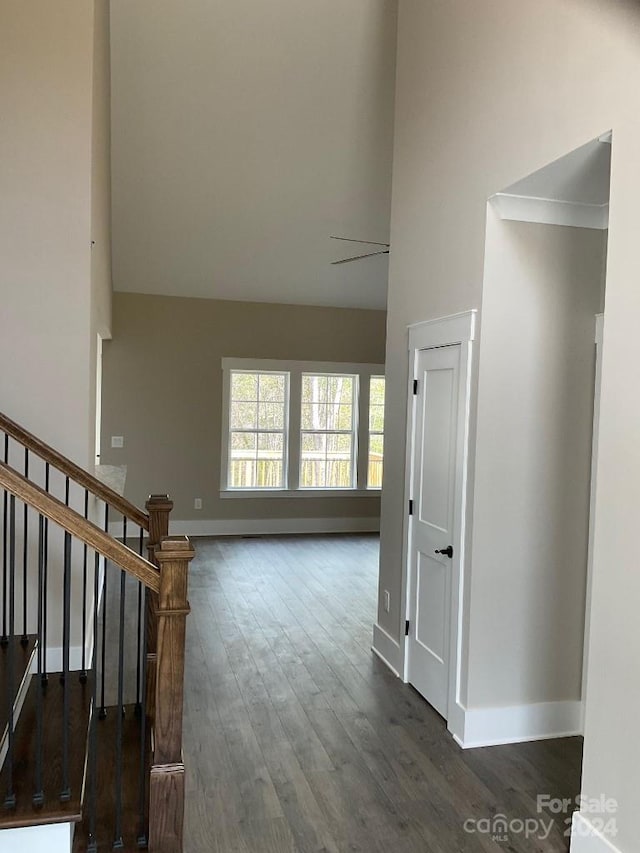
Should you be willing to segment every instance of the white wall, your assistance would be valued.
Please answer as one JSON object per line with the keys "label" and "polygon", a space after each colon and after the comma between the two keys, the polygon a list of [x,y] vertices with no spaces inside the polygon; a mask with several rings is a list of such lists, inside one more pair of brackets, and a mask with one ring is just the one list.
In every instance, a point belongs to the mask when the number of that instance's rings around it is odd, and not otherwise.
{"label": "white wall", "polygon": [[595,316],[600,310],[606,231],[501,221],[490,208],[488,216],[480,350],[470,601],[470,634],[465,638],[469,653],[465,704],[471,707],[506,706],[580,699],[585,606],[592,428],[595,369]]}
{"label": "white wall", "polygon": [[[637,365],[640,361],[637,321],[640,311],[640,254],[638,250],[637,208],[640,195],[640,115],[634,105],[634,84],[640,77],[640,12],[634,3],[590,0],[451,0],[429,3],[418,0],[401,0],[400,6],[387,355],[388,401],[386,477],[382,500],[381,588],[392,591],[391,613],[379,609],[380,624],[400,643],[401,631],[402,528],[407,358],[406,324],[481,306],[487,197],[613,127],[612,174],[595,553],[592,634],[586,718],[584,789],[591,796],[603,792],[619,800],[617,847],[624,851],[636,850],[635,810],[640,778],[636,709],[640,704],[640,679],[635,678],[639,648],[636,617],[640,603],[640,577],[635,567],[640,486],[640,398]],[[493,601],[480,602],[477,618],[485,622],[487,608],[495,614]]]}

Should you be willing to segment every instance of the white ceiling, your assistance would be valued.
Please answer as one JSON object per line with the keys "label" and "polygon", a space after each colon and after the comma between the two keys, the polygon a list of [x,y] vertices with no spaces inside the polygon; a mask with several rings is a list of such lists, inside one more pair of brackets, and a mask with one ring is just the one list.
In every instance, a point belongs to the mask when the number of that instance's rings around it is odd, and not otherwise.
{"label": "white ceiling", "polygon": [[121,0],[112,0],[112,134],[114,286],[116,290],[228,299],[376,308],[385,308],[389,258],[382,256],[333,267],[330,261],[361,252],[363,247],[328,240],[330,234],[386,242],[389,232],[397,0]]}

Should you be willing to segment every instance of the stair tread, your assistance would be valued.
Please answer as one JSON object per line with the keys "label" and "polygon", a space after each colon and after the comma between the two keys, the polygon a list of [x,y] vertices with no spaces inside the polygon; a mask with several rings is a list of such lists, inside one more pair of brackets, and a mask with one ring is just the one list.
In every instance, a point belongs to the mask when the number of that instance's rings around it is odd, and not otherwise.
{"label": "stair tread", "polygon": [[[98,853],[112,851],[115,833],[116,750],[117,720],[117,708],[111,706],[107,711],[106,719],[97,721],[97,781],[96,836]],[[140,720],[135,714],[135,706],[125,706],[125,715],[123,719],[123,768],[121,784],[123,811],[122,824],[122,839],[124,847],[119,850],[140,853],[137,841],[140,829],[139,806],[140,732]],[[88,777],[83,821],[76,826],[72,853],[86,853],[89,839],[90,783]],[[148,803],[148,777],[149,765],[146,761],[146,798]],[[149,739],[147,726],[147,745],[146,756],[149,756]]]}
{"label": "stair tread", "polygon": [[[69,680],[69,764],[68,774],[71,798],[62,803],[59,798],[63,783],[62,776],[63,687],[60,683],[60,673],[50,674],[47,688],[40,687],[38,676],[32,676],[28,692],[15,731],[13,785],[16,798],[16,808],[3,808],[2,801],[9,784],[8,763],[6,758],[0,773],[0,828],[11,828],[61,822],[81,821],[86,748],[92,696],[91,682],[81,684],[77,673],[71,673]],[[42,692],[43,710],[43,778],[44,804],[36,808],[33,803],[36,756],[37,691]]]}
{"label": "stair tread", "polygon": [[9,672],[9,665],[10,655],[14,655],[14,680],[12,693],[14,704],[29,668],[37,645],[37,635],[27,635],[25,645],[21,642],[19,637],[15,637],[7,646],[0,645],[0,738],[5,731],[8,723]]}

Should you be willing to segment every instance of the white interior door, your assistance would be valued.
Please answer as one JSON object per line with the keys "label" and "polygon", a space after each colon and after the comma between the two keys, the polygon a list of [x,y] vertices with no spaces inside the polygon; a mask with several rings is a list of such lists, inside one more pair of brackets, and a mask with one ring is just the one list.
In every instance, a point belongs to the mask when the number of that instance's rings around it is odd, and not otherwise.
{"label": "white interior door", "polygon": [[414,435],[411,468],[412,507],[409,532],[409,563],[410,569],[408,657],[407,673],[409,681],[442,716],[448,718],[450,656],[453,651],[450,647],[453,573],[457,569],[459,532],[455,530],[456,508],[455,504],[462,467],[458,458],[458,434],[461,345],[456,345],[420,350],[417,355],[417,393],[415,399]]}

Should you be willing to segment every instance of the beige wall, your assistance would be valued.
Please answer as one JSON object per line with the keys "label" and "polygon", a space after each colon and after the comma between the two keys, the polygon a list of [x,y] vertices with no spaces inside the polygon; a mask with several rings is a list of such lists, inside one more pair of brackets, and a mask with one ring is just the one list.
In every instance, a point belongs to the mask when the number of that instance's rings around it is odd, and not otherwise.
{"label": "beige wall", "polygon": [[110,0],[94,0],[93,105],[92,115],[91,234],[91,321],[90,344],[90,395],[89,430],[91,448],[95,448],[96,413],[97,337],[110,338],[111,332],[112,288],[111,248],[111,149],[110,46]]}
{"label": "beige wall", "polygon": [[[635,107],[634,83],[640,78],[640,13],[636,4],[590,0],[451,0],[424,4],[423,0],[400,0],[399,42],[387,350],[388,401],[386,478],[382,499],[381,587],[391,591],[394,600],[390,615],[379,609],[379,622],[400,642],[404,491],[405,408],[407,324],[481,306],[487,197],[613,127],[612,175],[594,569],[593,602],[586,722],[584,792],[593,797],[603,792],[619,801],[618,836],[611,841],[624,852],[637,849],[636,813],[640,774],[636,708],[640,705],[640,679],[635,677],[640,650],[637,627],[640,598],[640,577],[636,565],[638,514],[640,503],[640,401],[637,365],[640,361],[637,319],[640,314],[640,254],[638,250],[637,206],[640,195],[640,114]],[[476,598],[476,619],[494,626],[501,614],[491,596]]]}
{"label": "beige wall", "polygon": [[0,200],[0,290],[2,297],[0,348],[0,395],[5,412],[81,463],[89,462],[89,410],[91,161],[93,5],[82,0],[63,0],[54,4],[41,0],[3,0],[0,10],[0,113],[3,117],[0,138],[0,170],[2,190]]}
{"label": "beige wall", "polygon": [[[95,3],[84,0],[2,0],[0,7],[0,287],[2,302],[0,313],[0,406],[8,415],[82,465],[93,463],[92,431],[94,419],[95,329],[107,327],[110,295],[108,216],[108,28],[108,2],[99,0]],[[53,572],[50,582],[49,646],[60,644],[60,574]],[[51,526],[50,549],[52,564],[61,560],[62,534]],[[72,646],[80,641],[80,620],[72,620]],[[74,612],[80,613],[79,584],[72,585]],[[30,476],[43,479],[43,471],[32,458]],[[62,497],[64,485],[52,475],[52,490]],[[35,577],[31,577],[31,601],[36,601]],[[16,453],[10,460],[22,469],[23,459]],[[37,532],[32,530],[29,547],[36,548]],[[92,234],[99,250],[91,256]]]}
{"label": "beige wall", "polygon": [[[104,345],[103,406],[101,462],[109,464],[128,464],[126,495],[141,506],[149,493],[169,491],[175,503],[173,517],[180,520],[201,519],[227,520],[231,519],[375,517],[379,514],[379,497],[339,498],[301,498],[223,499],[219,498],[221,441],[222,357],[230,357],[384,363],[385,312],[355,309],[336,309],[116,293],[114,297],[113,340]],[[110,436],[124,435],[124,450],[111,450]],[[203,498],[203,511],[193,510],[195,496]]]}

